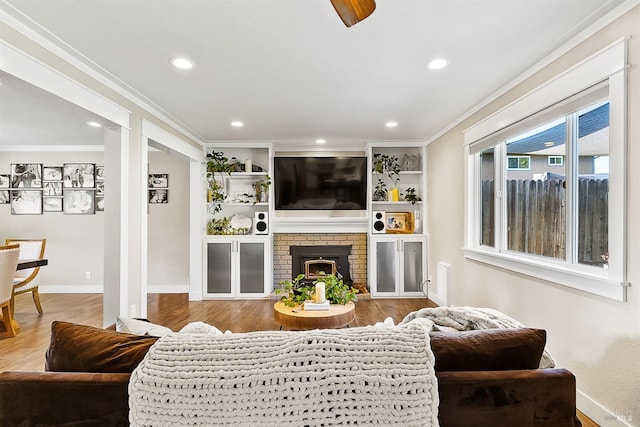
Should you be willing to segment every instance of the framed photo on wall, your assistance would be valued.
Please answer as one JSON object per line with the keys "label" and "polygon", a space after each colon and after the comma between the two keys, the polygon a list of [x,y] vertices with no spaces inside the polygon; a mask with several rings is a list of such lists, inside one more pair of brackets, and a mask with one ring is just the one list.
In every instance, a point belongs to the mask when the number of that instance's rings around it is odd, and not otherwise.
{"label": "framed photo on wall", "polygon": [[0,190],[0,204],[9,204],[11,200],[9,190]]}
{"label": "framed photo on wall", "polygon": [[42,188],[42,164],[37,164],[20,163],[11,165],[11,188]]}
{"label": "framed photo on wall", "polygon": [[96,181],[104,181],[104,166],[100,165],[95,167],[95,177]]}
{"label": "framed photo on wall", "polygon": [[43,213],[42,206],[42,190],[11,190],[11,213],[14,215],[38,215]]}
{"label": "framed photo on wall", "polygon": [[95,188],[95,164],[91,163],[70,163],[63,165],[63,176],[64,188]]}
{"label": "framed photo on wall", "polygon": [[43,181],[58,181],[62,182],[63,178],[62,171],[62,166],[43,166]]}
{"label": "framed photo on wall", "polygon": [[96,199],[96,204],[95,208],[97,212],[101,212],[104,211],[104,196],[100,196],[96,195],[95,201]]}
{"label": "framed photo on wall", "polygon": [[43,181],[43,196],[62,196],[63,189],[62,186],[62,181]]}
{"label": "framed photo on wall", "polygon": [[10,186],[10,175],[8,174],[0,174],[0,188],[9,188]]}
{"label": "framed photo on wall", "polygon": [[385,215],[385,229],[386,233],[397,234],[409,234],[413,233],[413,227],[412,212],[387,212]]}
{"label": "framed photo on wall", "polygon": [[43,211],[46,212],[62,212],[62,204],[63,198],[61,197],[43,197]]}
{"label": "framed photo on wall", "polygon": [[95,191],[92,189],[88,190],[74,189],[67,189],[65,188],[63,192],[63,212],[66,214],[95,214],[95,201],[94,203]]}
{"label": "framed photo on wall", "polygon": [[149,204],[164,204],[168,203],[168,189],[150,189],[149,192],[148,196]]}
{"label": "framed photo on wall", "polygon": [[151,188],[168,188],[168,174],[149,174],[148,181],[148,187]]}

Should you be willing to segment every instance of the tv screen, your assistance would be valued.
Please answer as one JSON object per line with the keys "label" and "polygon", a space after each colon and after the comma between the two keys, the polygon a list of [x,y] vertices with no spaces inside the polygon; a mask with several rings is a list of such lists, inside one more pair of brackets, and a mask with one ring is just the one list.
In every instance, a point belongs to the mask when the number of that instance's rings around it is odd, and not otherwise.
{"label": "tv screen", "polygon": [[366,210],[367,181],[367,157],[274,157],[274,178],[275,210]]}

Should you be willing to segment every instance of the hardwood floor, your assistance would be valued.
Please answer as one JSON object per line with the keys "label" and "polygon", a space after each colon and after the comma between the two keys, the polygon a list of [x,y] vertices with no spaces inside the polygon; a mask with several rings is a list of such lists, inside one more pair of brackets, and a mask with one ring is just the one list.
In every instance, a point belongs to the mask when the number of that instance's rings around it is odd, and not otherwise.
{"label": "hardwood floor", "polygon": [[[45,313],[39,316],[30,297],[26,295],[16,297],[15,317],[21,326],[17,336],[12,338],[3,330],[0,330],[0,371],[44,371],[44,355],[49,343],[51,321],[61,320],[99,327],[102,327],[102,295],[92,294],[41,294],[41,300]],[[276,330],[280,327],[273,319],[273,300],[211,301],[189,302],[187,294],[149,294],[148,299],[148,319],[154,323],[165,325],[173,330],[178,330],[190,322],[201,321],[214,325],[223,331],[242,332],[261,330]],[[397,323],[409,313],[424,307],[436,306],[432,301],[425,299],[375,299],[358,302],[356,308],[357,319],[353,326],[370,325],[390,317]],[[579,412],[578,416],[585,427],[599,427],[597,424]]]}
{"label": "hardwood floor", "polygon": [[[44,355],[49,343],[51,321],[61,320],[99,327],[102,327],[103,295],[89,294],[41,294],[41,300],[45,314],[39,316],[29,295],[16,297],[15,317],[21,326],[17,336],[12,338],[3,330],[0,330],[0,371],[44,371]],[[199,321],[211,324],[224,331],[241,332],[279,329],[279,325],[274,321],[272,300],[241,300],[237,301],[223,300],[189,302],[187,294],[149,294],[148,299],[148,318],[151,322],[164,325],[173,330],[179,330],[190,322]],[[370,325],[383,320],[387,317],[392,317],[397,324],[406,314],[427,306],[435,306],[434,302],[424,299],[388,299],[364,300],[357,303],[356,312],[357,317],[354,326]]]}

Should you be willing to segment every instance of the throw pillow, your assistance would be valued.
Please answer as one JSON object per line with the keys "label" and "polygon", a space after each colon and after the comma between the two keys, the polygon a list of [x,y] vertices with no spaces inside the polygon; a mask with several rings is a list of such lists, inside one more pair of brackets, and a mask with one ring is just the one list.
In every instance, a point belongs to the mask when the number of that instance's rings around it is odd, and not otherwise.
{"label": "throw pillow", "polygon": [[[224,333],[214,326],[203,322],[191,322],[183,327],[179,332],[181,334],[209,335],[222,335]],[[226,331],[224,334],[230,334],[230,331]]]}
{"label": "throw pillow", "polygon": [[147,321],[123,317],[117,316],[116,321],[116,331],[140,335],[147,335],[157,337],[161,337],[173,332],[172,330],[164,326],[158,325]]}
{"label": "throw pillow", "polygon": [[537,369],[546,343],[546,331],[541,329],[523,328],[513,329],[490,329],[449,332],[431,332],[431,347],[435,357],[435,371],[489,371]]}
{"label": "throw pillow", "polygon": [[119,373],[131,373],[144,357],[151,346],[158,340],[154,337],[134,335],[61,321],[54,321],[51,326],[51,333],[50,344],[45,356],[45,371],[72,372]]}

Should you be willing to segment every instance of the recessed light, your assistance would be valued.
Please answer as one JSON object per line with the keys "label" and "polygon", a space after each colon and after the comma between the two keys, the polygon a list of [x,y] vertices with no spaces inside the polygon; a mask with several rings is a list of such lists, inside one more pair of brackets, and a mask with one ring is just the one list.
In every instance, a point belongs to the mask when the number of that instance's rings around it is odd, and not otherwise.
{"label": "recessed light", "polygon": [[243,127],[243,122],[235,120],[237,121],[231,121],[231,126],[236,127],[236,128]]}
{"label": "recessed light", "polygon": [[87,122],[88,125],[92,127],[98,128],[102,126],[100,123],[93,121],[89,121],[91,122]]}
{"label": "recessed light", "polygon": [[394,121],[390,121],[385,124],[385,126],[389,128],[394,128],[398,126],[398,122]]}
{"label": "recessed light", "polygon": [[192,69],[193,67],[193,62],[188,59],[181,57],[176,57],[178,58],[174,58],[170,59],[170,63],[177,68],[185,70]]}
{"label": "recessed light", "polygon": [[318,139],[314,142],[316,142],[316,144],[325,144],[326,142],[326,140],[322,139]]}
{"label": "recessed light", "polygon": [[544,146],[549,147],[554,146],[555,144],[555,142],[551,141],[547,141],[549,142],[545,142],[544,145]]}
{"label": "recessed light", "polygon": [[438,58],[431,60],[427,65],[427,67],[431,70],[439,70],[445,68],[448,64],[447,60],[446,60],[442,58]]}

